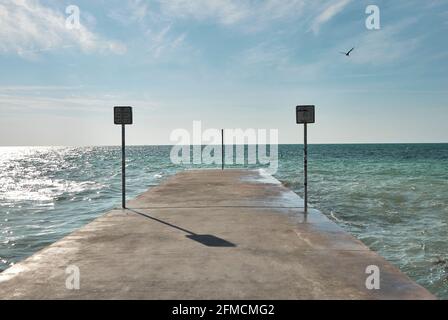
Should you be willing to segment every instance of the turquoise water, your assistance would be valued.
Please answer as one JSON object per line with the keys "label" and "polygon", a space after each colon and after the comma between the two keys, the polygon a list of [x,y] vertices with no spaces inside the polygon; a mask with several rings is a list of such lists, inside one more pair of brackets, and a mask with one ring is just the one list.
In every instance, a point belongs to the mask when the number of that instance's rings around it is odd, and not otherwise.
{"label": "turquoise water", "polygon": [[[373,145],[310,145],[310,203],[398,267],[416,281],[440,297],[448,299],[448,144],[429,144]],[[120,203],[120,149],[115,147],[99,147],[81,148],[59,147],[44,148],[33,147],[29,148],[0,148],[0,271],[4,269],[87,223]],[[129,147],[127,164],[129,197],[135,196],[169,176],[188,167],[171,164],[169,154],[172,147],[164,146]],[[302,195],[302,146],[290,145],[280,145],[279,150],[279,166],[276,177],[291,189]],[[202,166],[187,166],[197,168]]]}

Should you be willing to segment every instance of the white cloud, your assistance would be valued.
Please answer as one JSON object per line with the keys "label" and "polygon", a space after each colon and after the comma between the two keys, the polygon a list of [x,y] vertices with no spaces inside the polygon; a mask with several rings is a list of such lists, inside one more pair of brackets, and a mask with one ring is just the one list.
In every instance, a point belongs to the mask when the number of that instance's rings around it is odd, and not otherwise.
{"label": "white cloud", "polygon": [[123,5],[119,7],[109,10],[108,16],[124,25],[128,25],[135,22],[142,22],[148,15],[150,13],[148,3],[142,0],[128,0],[124,6]]}
{"label": "white cloud", "polygon": [[232,24],[242,20],[247,16],[249,12],[245,1],[221,0],[198,0],[194,1],[190,0],[161,0],[160,3],[162,12],[170,16],[178,18],[188,18],[192,17],[199,20],[208,19],[218,19],[219,22],[225,24]]}
{"label": "white cloud", "polygon": [[338,0],[338,1],[328,6],[316,17],[312,23],[311,30],[312,28],[313,32],[317,34],[319,31],[321,26],[329,21],[338,14],[343,11],[343,9],[352,1],[350,0]]}
{"label": "white cloud", "polygon": [[254,25],[262,24],[275,19],[290,17],[296,17],[303,13],[303,10],[306,3],[312,3],[308,0],[292,0],[288,1],[282,0],[269,0],[257,2],[246,0],[159,0],[162,14],[175,18],[193,18],[197,20],[211,20],[223,25],[233,25],[243,23]]}
{"label": "white cloud", "polygon": [[153,58],[159,58],[162,54],[166,54],[173,50],[177,49],[183,44],[186,37],[186,32],[179,35],[170,35],[171,25],[169,25],[158,31],[154,31],[151,29],[148,30],[146,34],[149,40],[149,51]]}
{"label": "white cloud", "polygon": [[240,55],[237,58],[238,62],[247,65],[261,65],[266,66],[279,67],[283,65],[287,65],[290,63],[291,55],[291,51],[288,47],[274,44],[268,41],[266,41],[246,50]]}
{"label": "white cloud", "polygon": [[[371,64],[376,65],[387,64],[403,58],[411,56],[422,41],[422,37],[405,37],[405,31],[409,28],[413,28],[417,21],[416,19],[409,18],[411,19],[404,20],[392,25],[385,26],[380,31],[374,32],[368,32],[361,34],[358,38],[351,40],[357,43],[356,53],[351,56],[351,61],[360,64]],[[348,42],[346,47],[349,47]]]}
{"label": "white cloud", "polygon": [[287,1],[283,0],[268,0],[262,1],[240,0],[158,0],[160,3],[160,8],[162,15],[173,18],[178,18],[185,19],[192,18],[201,21],[209,20],[216,23],[227,26],[240,25],[244,25],[250,30],[259,30],[266,26],[271,22],[276,21],[300,20],[303,23],[310,25],[310,29],[317,33],[322,25],[326,23],[346,8],[353,0],[291,0]]}
{"label": "white cloud", "polygon": [[126,51],[126,46],[119,42],[107,40],[89,30],[87,27],[81,24],[80,29],[70,29],[66,28],[66,17],[63,13],[44,6],[37,0],[0,0],[0,53],[7,53],[14,52],[24,57],[30,58],[35,57],[37,53],[45,51],[76,47],[85,52],[91,52],[95,51],[121,54]]}
{"label": "white cloud", "polygon": [[16,86],[0,86],[0,94],[15,92],[26,93],[32,92],[51,91],[60,91],[77,90],[82,88],[82,86],[42,86],[38,85],[34,86],[20,86],[14,85]]}
{"label": "white cloud", "polygon": [[84,112],[95,113],[111,109],[116,105],[131,105],[138,108],[144,112],[152,111],[157,107],[158,103],[145,98],[139,98],[118,94],[82,94],[78,93],[74,94],[64,88],[44,87],[37,88],[17,87],[18,88],[7,90],[0,88],[0,103],[2,106],[2,111],[3,115],[24,113],[25,114],[35,112],[46,114],[54,112],[63,113],[73,112],[82,116]]}
{"label": "white cloud", "polygon": [[148,4],[141,0],[131,0],[130,5],[131,10],[132,14],[132,18],[138,21],[140,21],[145,18],[148,12],[149,8],[148,9]]}

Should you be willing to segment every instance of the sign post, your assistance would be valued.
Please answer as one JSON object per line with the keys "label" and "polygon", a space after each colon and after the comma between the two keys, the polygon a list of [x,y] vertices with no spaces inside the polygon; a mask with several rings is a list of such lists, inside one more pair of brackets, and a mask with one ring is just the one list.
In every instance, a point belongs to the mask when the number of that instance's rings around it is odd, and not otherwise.
{"label": "sign post", "polygon": [[224,129],[221,130],[222,140],[221,152],[222,160],[222,170],[224,170],[225,166],[225,153],[224,136]]}
{"label": "sign post", "polygon": [[121,125],[122,129],[122,208],[125,209],[126,207],[126,169],[125,136],[126,138],[125,131],[125,125],[133,125],[133,120],[132,107],[123,107],[119,106],[114,108],[114,125]]}
{"label": "sign post", "polygon": [[308,174],[307,170],[308,164],[307,155],[308,157],[307,134],[307,123],[315,123],[315,106],[308,105],[306,106],[296,106],[296,120],[297,124],[304,124],[304,210],[305,214],[308,213]]}

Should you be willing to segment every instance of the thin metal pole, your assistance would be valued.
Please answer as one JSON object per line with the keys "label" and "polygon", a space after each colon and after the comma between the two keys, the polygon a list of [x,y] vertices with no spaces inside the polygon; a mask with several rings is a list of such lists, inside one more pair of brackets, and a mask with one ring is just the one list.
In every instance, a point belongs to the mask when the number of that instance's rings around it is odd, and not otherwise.
{"label": "thin metal pole", "polygon": [[125,209],[126,209],[126,182],[126,164],[125,141],[125,126],[123,123],[122,128],[122,208]]}
{"label": "thin metal pole", "polygon": [[304,209],[305,213],[308,213],[308,185],[307,166],[307,125],[305,122],[304,127]]}
{"label": "thin metal pole", "polygon": [[224,151],[225,153],[224,140],[224,129],[222,129],[222,170],[224,170],[225,162],[225,155]]}

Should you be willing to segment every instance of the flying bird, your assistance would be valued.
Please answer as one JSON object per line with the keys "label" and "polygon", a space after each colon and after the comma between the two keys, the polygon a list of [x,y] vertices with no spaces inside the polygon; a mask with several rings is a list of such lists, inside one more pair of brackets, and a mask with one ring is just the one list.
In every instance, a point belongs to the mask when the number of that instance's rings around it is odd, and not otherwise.
{"label": "flying bird", "polygon": [[339,52],[342,54],[347,55],[345,56],[349,57],[351,53],[355,48],[353,48],[347,52]]}

